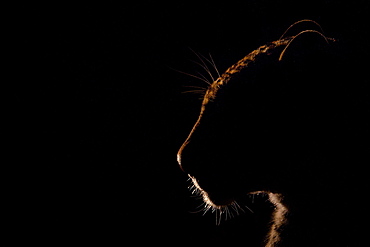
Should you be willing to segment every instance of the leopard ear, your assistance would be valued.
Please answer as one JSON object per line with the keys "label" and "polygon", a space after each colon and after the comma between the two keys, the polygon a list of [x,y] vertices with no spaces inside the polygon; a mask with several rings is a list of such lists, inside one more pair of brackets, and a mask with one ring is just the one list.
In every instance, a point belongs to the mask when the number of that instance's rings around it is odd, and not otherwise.
{"label": "leopard ear", "polygon": [[283,39],[286,34],[290,29],[298,24],[305,22],[310,22],[314,24],[320,28],[321,32],[321,33],[325,33],[324,32],[321,26],[315,21],[308,19],[302,19],[304,20],[300,20],[296,22],[289,26],[286,30],[281,36],[279,39],[279,40]]}
{"label": "leopard ear", "polygon": [[287,49],[292,42],[299,36],[306,33],[314,33],[318,34],[322,37],[323,37],[327,44],[328,43],[329,45],[329,41],[327,40],[333,40],[335,39],[328,38],[321,33],[321,32],[314,30],[306,30],[302,31],[296,35],[291,38],[291,39],[285,47],[283,51],[281,53],[279,57],[278,61],[281,61]]}

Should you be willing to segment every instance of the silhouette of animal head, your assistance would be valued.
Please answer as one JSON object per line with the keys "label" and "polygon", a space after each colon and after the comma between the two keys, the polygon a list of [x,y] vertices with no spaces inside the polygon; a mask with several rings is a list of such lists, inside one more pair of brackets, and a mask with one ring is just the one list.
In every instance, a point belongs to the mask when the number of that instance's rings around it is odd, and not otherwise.
{"label": "silhouette of animal head", "polygon": [[[315,223],[309,221],[306,217],[321,215],[322,210],[326,211],[337,198],[345,193],[352,193],[363,182],[362,178],[348,184],[351,173],[358,174],[356,168],[363,164],[369,149],[364,132],[369,127],[363,115],[369,112],[365,103],[355,99],[365,99],[351,79],[352,74],[348,70],[348,63],[339,51],[334,39],[326,37],[318,24],[310,20],[303,20],[292,24],[279,39],[259,47],[214,78],[205,92],[198,119],[178,152],[177,157],[181,169],[188,174],[193,184],[192,189],[204,200],[204,211],[215,211],[218,224],[222,216],[239,207],[238,201],[252,194],[266,193],[276,208],[272,217],[272,225],[266,241],[266,246],[276,246],[284,234],[296,232],[295,227],[303,232],[319,236],[327,234],[327,230],[313,230]],[[211,75],[209,66],[216,68],[213,59],[199,56],[202,66]],[[286,35],[307,22],[318,29],[304,29],[291,36]],[[290,222],[286,225],[286,215],[295,215]],[[333,210],[328,216],[334,214],[338,211]],[[306,242],[312,245],[314,240]]]}

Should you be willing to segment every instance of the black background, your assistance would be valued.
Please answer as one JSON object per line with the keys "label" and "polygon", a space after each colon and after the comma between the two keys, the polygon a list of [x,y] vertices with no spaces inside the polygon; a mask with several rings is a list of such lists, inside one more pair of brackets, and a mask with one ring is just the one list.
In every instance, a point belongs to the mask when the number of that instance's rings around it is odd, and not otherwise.
{"label": "black background", "polygon": [[210,213],[203,217],[201,213],[191,214],[201,202],[190,197],[186,175],[181,172],[176,162],[176,152],[187,135],[199,112],[200,102],[197,95],[185,94],[186,86],[202,86],[202,82],[175,71],[194,73],[202,70],[191,60],[198,60],[189,48],[207,56],[210,52],[221,72],[259,46],[279,38],[288,26],[297,20],[312,19],[321,24],[327,36],[337,38],[343,46],[342,52],[358,66],[365,66],[359,61],[366,56],[367,44],[366,40],[368,8],[367,1],[263,1],[223,1],[173,2],[143,1],[115,3],[103,3],[19,6],[11,21],[20,28],[16,28],[19,55],[16,56],[20,78],[12,95],[13,104],[16,108],[14,121],[17,155],[26,165],[24,172],[29,181],[19,191],[26,192],[18,211],[22,216],[19,225],[27,232],[35,230],[29,237],[34,241],[58,243],[114,243],[121,246],[135,240],[135,246],[144,243],[188,244],[193,243],[252,243],[260,241],[261,215],[245,213],[240,217],[215,226],[215,216]]}

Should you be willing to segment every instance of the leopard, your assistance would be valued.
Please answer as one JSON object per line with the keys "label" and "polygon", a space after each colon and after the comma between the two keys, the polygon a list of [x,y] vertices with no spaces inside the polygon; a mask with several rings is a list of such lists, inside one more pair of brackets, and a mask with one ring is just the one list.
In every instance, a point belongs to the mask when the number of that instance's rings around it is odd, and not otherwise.
{"label": "leopard", "polygon": [[[202,199],[202,211],[216,213],[216,225],[242,207],[239,202],[256,195],[264,195],[273,206],[271,221],[268,225],[265,239],[261,240],[261,246],[269,247],[308,246],[359,246],[364,237],[364,222],[360,220],[366,211],[363,201],[367,184],[364,168],[370,164],[369,125],[369,106],[368,87],[358,75],[358,68],[351,66],[340,40],[326,36],[318,22],[306,18],[291,24],[279,38],[257,48],[232,65],[223,74],[219,72],[212,57],[198,56],[201,65],[211,77],[203,91],[199,115],[176,155],[179,168],[189,176],[191,192]],[[211,68],[216,72],[216,76],[212,76]],[[205,77],[193,76],[205,81]],[[310,28],[299,29],[309,24]]]}

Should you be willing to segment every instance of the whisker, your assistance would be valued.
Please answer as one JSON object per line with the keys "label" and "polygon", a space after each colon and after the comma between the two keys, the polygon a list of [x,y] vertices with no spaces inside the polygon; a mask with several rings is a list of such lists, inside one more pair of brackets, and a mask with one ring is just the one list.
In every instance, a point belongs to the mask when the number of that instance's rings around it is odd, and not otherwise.
{"label": "whisker", "polygon": [[234,203],[233,203],[229,206],[231,206],[233,210],[238,214],[236,215],[240,215],[238,213],[238,209]]}
{"label": "whisker", "polygon": [[192,49],[190,48],[191,51],[197,56],[201,63],[194,61],[193,62],[197,64],[203,68],[208,74],[211,77],[212,81],[216,81],[215,80],[211,72],[210,71],[209,67],[207,65],[204,61],[204,59],[209,60],[207,59],[202,55],[200,55]]}
{"label": "whisker", "polygon": [[221,222],[222,212],[221,210],[217,210],[216,213],[216,224],[217,226],[220,225]]}
{"label": "whisker", "polygon": [[[192,62],[193,62],[203,68],[207,73],[210,77],[213,82],[215,80],[211,72],[210,71],[210,70],[206,64],[205,64],[203,60],[201,60],[202,63],[197,62],[192,60]],[[199,55],[198,57],[201,59]]]}
{"label": "whisker", "polygon": [[189,211],[189,213],[196,214],[201,212],[202,211],[204,210],[202,209],[200,209],[196,211]]}
{"label": "whisker", "polygon": [[200,210],[194,211],[190,211],[190,213],[195,213],[193,214],[198,213],[199,213],[203,211],[204,209],[204,207],[205,203],[203,202],[198,206],[195,208]]}
{"label": "whisker", "polygon": [[204,96],[205,92],[204,90],[187,90],[189,91],[184,91],[180,93],[190,93],[199,94]]}
{"label": "whisker", "polygon": [[229,212],[229,207],[226,207],[225,210],[225,220],[228,220]]}
{"label": "whisker", "polygon": [[230,216],[230,218],[233,218],[234,216],[233,212],[231,212],[233,211],[228,208],[230,207],[227,207],[227,210]]}
{"label": "whisker", "polygon": [[207,87],[197,86],[184,86],[184,87],[197,89],[202,90],[207,90],[208,88]]}
{"label": "whisker", "polygon": [[203,58],[201,58],[198,56],[202,62],[205,67],[206,68],[202,67],[205,69],[212,79],[212,81],[216,81],[215,80],[211,72],[211,71],[204,61],[204,60],[209,63],[213,68],[214,66],[210,60],[206,57],[204,55],[200,54],[200,56]]}
{"label": "whisker", "polygon": [[250,212],[254,214],[254,211],[246,205],[244,205]]}
{"label": "whisker", "polygon": [[294,26],[300,23],[305,22],[309,22],[313,23],[320,28],[321,32],[324,33],[323,29],[322,29],[321,25],[320,25],[315,21],[308,19],[302,19],[304,20],[300,20],[296,22],[289,26],[279,39],[281,40],[290,29]]}
{"label": "whisker", "polygon": [[211,85],[211,83],[207,80],[203,78],[189,73],[182,71],[172,68],[171,69],[178,72],[189,76],[200,80],[204,82],[209,85]]}
{"label": "whisker", "polygon": [[[180,93],[192,93],[198,95],[199,95],[199,99],[202,100],[204,97],[206,93],[208,88],[207,87],[193,86],[183,86],[189,88],[194,88],[191,90],[187,90]],[[193,185],[191,186],[195,188],[195,186]]]}
{"label": "whisker", "polygon": [[[292,37],[292,38],[289,42],[285,47],[281,53],[279,58],[278,61],[281,61],[287,49],[294,40],[299,36],[305,33],[314,33],[318,34],[322,37],[323,37],[327,44],[328,43],[329,45],[329,39],[320,32],[315,30],[305,30],[303,31],[302,31],[296,35]],[[330,40],[332,40],[331,38]]]}
{"label": "whisker", "polygon": [[214,82],[212,81],[210,81],[207,77],[206,79],[206,75],[205,77],[202,73],[198,72],[198,75],[209,83],[207,84],[210,85]]}
{"label": "whisker", "polygon": [[209,52],[209,57],[211,58],[204,57],[206,56],[201,55],[213,68],[216,72],[219,78],[221,76],[218,69],[217,68],[217,67],[210,53]]}
{"label": "whisker", "polygon": [[[236,201],[232,204],[236,205],[236,207],[240,209],[244,214],[246,212],[244,210]],[[247,205],[246,207],[248,208]]]}
{"label": "whisker", "polygon": [[204,209],[202,210],[204,210],[203,217],[209,210],[209,209],[213,208],[209,205],[205,205]]}
{"label": "whisker", "polygon": [[211,64],[215,70],[218,76],[218,77],[222,77],[221,76],[218,69],[217,68],[217,67],[210,53],[209,52],[210,59],[211,61],[208,60]]}

